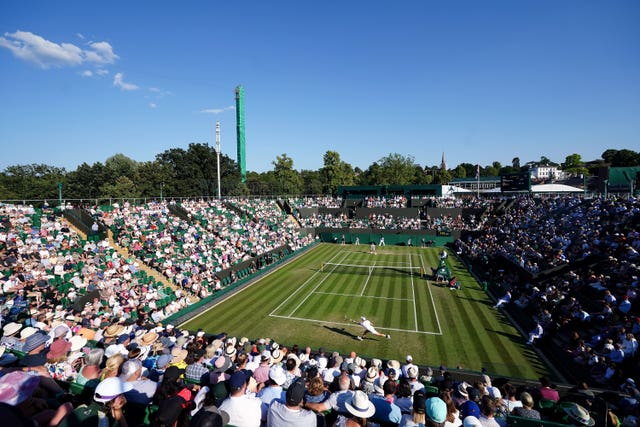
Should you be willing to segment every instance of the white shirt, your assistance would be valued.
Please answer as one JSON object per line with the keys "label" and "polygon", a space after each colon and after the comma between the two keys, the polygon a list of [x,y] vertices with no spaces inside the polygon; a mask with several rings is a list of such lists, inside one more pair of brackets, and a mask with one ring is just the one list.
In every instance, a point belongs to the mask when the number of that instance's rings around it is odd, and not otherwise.
{"label": "white shirt", "polygon": [[261,400],[255,397],[246,395],[236,397],[230,396],[224,400],[220,406],[219,409],[226,412],[230,416],[229,424],[239,427],[259,427],[261,423]]}

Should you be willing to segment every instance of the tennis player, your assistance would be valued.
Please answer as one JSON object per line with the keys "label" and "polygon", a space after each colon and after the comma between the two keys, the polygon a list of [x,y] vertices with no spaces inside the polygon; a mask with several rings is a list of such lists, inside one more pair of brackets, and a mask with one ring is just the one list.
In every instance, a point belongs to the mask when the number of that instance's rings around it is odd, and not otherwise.
{"label": "tennis player", "polygon": [[385,337],[388,339],[392,338],[388,334],[386,335],[377,331],[373,325],[371,321],[362,316],[360,321],[359,323],[364,329],[363,333],[355,338],[361,341],[362,341],[364,337],[367,333],[371,333],[374,335],[378,336]]}
{"label": "tennis player", "polygon": [[374,254],[375,256],[376,252],[376,246],[374,242],[371,242],[370,247],[370,254]]}

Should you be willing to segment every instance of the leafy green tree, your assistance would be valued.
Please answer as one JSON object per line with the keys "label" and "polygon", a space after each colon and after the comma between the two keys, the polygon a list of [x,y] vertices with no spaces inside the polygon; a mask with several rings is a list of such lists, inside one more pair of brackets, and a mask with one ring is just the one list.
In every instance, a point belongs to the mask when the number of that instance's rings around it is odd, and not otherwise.
{"label": "leafy green tree", "polygon": [[[173,148],[157,155],[156,160],[159,164],[167,167],[171,172],[172,181],[168,185],[172,188],[176,195],[185,196],[217,196],[217,154],[214,148],[202,143],[190,143],[187,150],[180,148]],[[240,178],[237,163],[222,153],[220,159],[221,192],[228,195],[232,188],[237,190],[237,182]]]}
{"label": "leafy green tree", "polygon": [[302,181],[298,172],[293,167],[293,159],[289,157],[284,153],[280,156],[276,156],[276,160],[271,163],[274,165],[274,175],[279,185],[278,188],[278,194],[287,194],[296,195],[300,194],[302,187]]}
{"label": "leafy green tree", "polygon": [[115,181],[117,177],[125,176],[134,181],[138,165],[136,161],[120,153],[118,153],[106,159],[105,166],[109,179]]}
{"label": "leafy green tree", "polygon": [[513,166],[503,166],[499,171],[498,175],[502,175],[514,173],[519,173],[520,171],[520,169],[514,169]]}
{"label": "leafy green tree", "polygon": [[336,191],[339,186],[353,185],[355,181],[355,175],[351,165],[341,160],[338,152],[329,150],[323,155],[323,162],[324,166],[320,170],[321,177],[324,182],[326,190],[331,194],[336,194]]}
{"label": "leafy green tree", "polygon": [[486,176],[498,176],[499,173],[499,169],[492,165],[491,166],[487,166],[483,169],[484,173],[483,175]]}
{"label": "leafy green tree", "polygon": [[465,174],[464,176],[460,176],[456,175],[456,176],[461,177],[475,177],[477,165],[476,164],[466,163],[461,163],[455,168],[463,167],[465,170]]}
{"label": "leafy green tree", "polygon": [[79,199],[98,199],[101,193],[100,188],[108,179],[108,172],[106,168],[101,162],[97,162],[90,166],[85,162],[80,165],[73,171],[67,174],[64,190],[65,197]]}
{"label": "leafy green tree", "polygon": [[306,195],[317,195],[327,193],[326,189],[327,189],[326,185],[323,182],[322,175],[321,171],[307,170],[300,170],[300,176],[303,183],[303,188],[302,192]]}
{"label": "leafy green tree", "polygon": [[246,185],[250,194],[255,195],[268,195],[275,194],[276,182],[275,176],[272,170],[264,173],[252,172],[248,171],[246,177]]}
{"label": "leafy green tree", "polygon": [[140,196],[140,195],[133,181],[129,178],[125,176],[121,176],[117,178],[113,184],[109,183],[104,184],[101,188],[101,198],[112,198],[116,199],[129,198],[136,198]]}
{"label": "leafy green tree", "polygon": [[538,163],[539,165],[546,166],[558,166],[558,164],[552,161],[548,158],[545,156],[541,156],[540,160]]}
{"label": "leafy green tree", "polygon": [[460,165],[458,165],[454,171],[453,174],[454,177],[459,178],[466,178],[467,176],[467,172],[464,166]]}
{"label": "leafy green tree", "polygon": [[397,153],[392,153],[387,156],[380,159],[379,162],[381,171],[380,176],[381,182],[378,184],[387,185],[408,185],[413,183],[415,179],[415,162],[413,156],[403,156]]}
{"label": "leafy green tree", "polygon": [[438,169],[435,176],[435,182],[436,184],[445,185],[449,183],[452,179],[452,173],[445,169]]}
{"label": "leafy green tree", "polygon": [[136,187],[141,197],[159,198],[162,193],[163,198],[165,197],[178,196],[173,186],[173,172],[170,167],[166,164],[161,163],[156,160],[146,162],[138,163],[136,178]]}
{"label": "leafy green tree", "polygon": [[518,157],[514,157],[512,160],[512,167],[514,170],[518,170],[521,168],[520,163],[520,158]]}
{"label": "leafy green tree", "polygon": [[9,189],[6,184],[6,176],[4,173],[0,173],[0,200],[13,200],[17,198],[18,197],[16,193],[14,193],[10,190]]}
{"label": "leafy green tree", "polygon": [[602,158],[613,167],[619,167],[640,166],[640,153],[631,150],[625,149],[621,150],[609,149],[602,153]]}
{"label": "leafy green tree", "polygon": [[585,166],[580,155],[576,153],[567,156],[561,166],[562,170],[575,176],[584,175],[588,174],[588,170]]}
{"label": "leafy green tree", "polygon": [[380,185],[382,182],[382,169],[380,165],[376,162],[374,162],[364,171],[360,174],[357,181],[359,185]]}
{"label": "leafy green tree", "polygon": [[414,183],[418,185],[423,185],[431,183],[429,182],[428,181],[429,175],[426,169],[419,165],[415,165],[414,170],[415,168],[415,179]]}
{"label": "leafy green tree", "polygon": [[15,165],[7,167],[4,172],[4,185],[6,193],[14,195],[19,199],[27,200],[54,199],[58,199],[58,182],[64,182],[66,174],[66,169],[44,164],[30,164],[26,165]]}

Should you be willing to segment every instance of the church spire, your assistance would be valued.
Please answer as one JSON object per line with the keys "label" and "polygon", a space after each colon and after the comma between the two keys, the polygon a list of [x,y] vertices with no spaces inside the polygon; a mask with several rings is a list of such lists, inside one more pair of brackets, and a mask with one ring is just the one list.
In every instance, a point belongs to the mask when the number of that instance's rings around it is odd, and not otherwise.
{"label": "church spire", "polygon": [[443,151],[442,156],[441,164],[440,166],[441,170],[447,170],[447,165],[445,159],[445,155]]}

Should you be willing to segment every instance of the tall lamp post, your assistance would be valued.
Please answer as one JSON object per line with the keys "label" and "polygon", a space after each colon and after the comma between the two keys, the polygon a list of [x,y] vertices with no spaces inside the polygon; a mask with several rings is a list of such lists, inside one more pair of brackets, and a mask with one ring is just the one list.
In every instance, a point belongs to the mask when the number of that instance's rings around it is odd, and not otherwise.
{"label": "tall lamp post", "polygon": [[220,124],[218,120],[216,123],[216,143],[217,165],[217,193],[218,199],[221,199],[221,194],[220,171]]}
{"label": "tall lamp post", "polygon": [[62,193],[63,183],[59,181],[57,185],[58,189],[59,205],[62,210]]}

